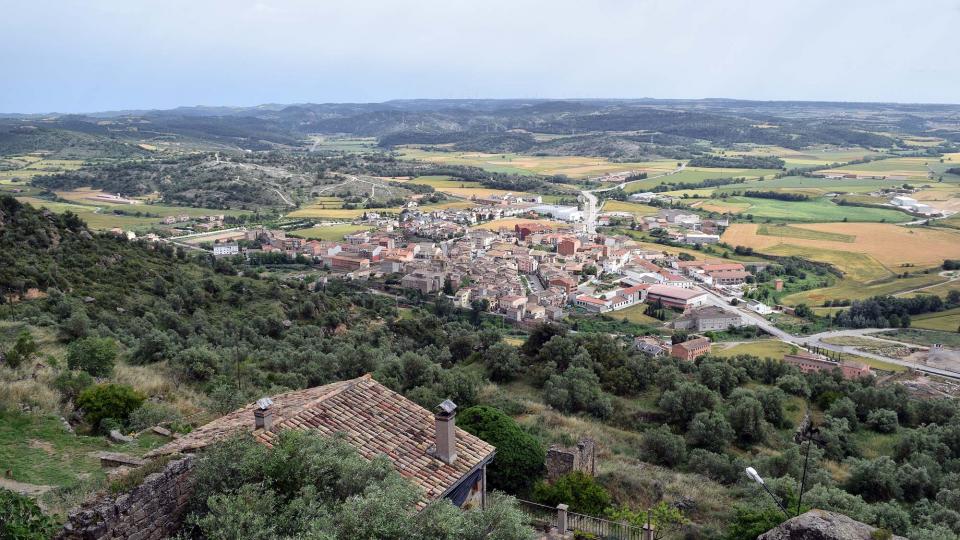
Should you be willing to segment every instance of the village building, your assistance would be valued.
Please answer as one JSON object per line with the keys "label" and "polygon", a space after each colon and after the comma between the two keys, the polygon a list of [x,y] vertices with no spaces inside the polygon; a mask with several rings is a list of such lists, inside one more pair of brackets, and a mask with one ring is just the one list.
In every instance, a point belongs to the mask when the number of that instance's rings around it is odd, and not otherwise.
{"label": "village building", "polygon": [[250,432],[256,441],[271,447],[281,432],[289,430],[310,431],[325,437],[338,437],[355,449],[366,460],[385,457],[399,474],[420,489],[420,497],[416,504],[418,510],[437,500],[446,499],[462,509],[484,507],[486,500],[486,468],[495,455],[496,447],[455,426],[456,405],[446,400],[434,414],[365,375],[359,378],[281,394],[250,404],[198,428],[148,453],[147,457],[198,452],[210,445],[242,432]]}
{"label": "village building", "polygon": [[646,298],[648,303],[659,302],[665,306],[685,310],[703,305],[707,303],[708,297],[707,293],[697,289],[683,288],[666,285],[651,285],[647,290],[647,294]]}
{"label": "village building", "polygon": [[798,351],[800,352],[784,355],[784,362],[798,367],[801,372],[806,373],[813,373],[823,371],[830,371],[835,369],[839,369],[845,379],[851,380],[863,377],[868,377],[872,376],[872,371],[869,365],[858,362],[840,362],[829,359],[823,356],[805,351]]}
{"label": "village building", "polygon": [[701,356],[709,354],[711,350],[711,343],[707,338],[701,337],[697,337],[681,343],[673,344],[671,350],[671,356],[682,360],[691,361]]}
{"label": "village building", "polygon": [[725,311],[721,308],[714,306],[707,306],[700,308],[694,309],[683,316],[674,320],[672,324],[675,329],[680,330],[693,330],[698,332],[713,331],[724,331],[732,327],[739,327],[745,324],[742,317],[737,313]]}

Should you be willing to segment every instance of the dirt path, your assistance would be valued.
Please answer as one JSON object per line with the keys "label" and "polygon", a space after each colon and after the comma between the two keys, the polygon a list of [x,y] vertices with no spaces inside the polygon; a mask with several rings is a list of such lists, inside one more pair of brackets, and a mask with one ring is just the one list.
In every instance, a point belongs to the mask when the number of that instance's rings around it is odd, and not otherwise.
{"label": "dirt path", "polygon": [[0,488],[2,488],[25,495],[34,496],[39,496],[54,488],[56,486],[30,484],[16,481],[8,478],[0,477]]}

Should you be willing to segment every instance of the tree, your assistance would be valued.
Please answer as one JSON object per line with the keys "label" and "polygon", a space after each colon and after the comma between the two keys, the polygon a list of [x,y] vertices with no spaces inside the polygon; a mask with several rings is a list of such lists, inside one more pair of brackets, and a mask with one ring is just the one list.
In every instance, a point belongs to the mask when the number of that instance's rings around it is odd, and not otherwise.
{"label": "tree", "polygon": [[699,366],[699,372],[698,376],[701,383],[712,390],[718,392],[723,396],[728,396],[735,388],[746,380],[746,372],[741,368],[735,367],[726,362],[719,360],[703,360]]}
{"label": "tree", "polygon": [[22,330],[19,334],[14,344],[5,355],[0,355],[9,366],[15,369],[24,363],[31,361],[37,353],[39,349],[30,332],[26,330]]}
{"label": "tree", "polygon": [[732,428],[727,420],[719,411],[712,410],[697,413],[687,427],[687,440],[692,447],[701,448],[720,453],[733,439],[735,435]]}
{"label": "tree", "polygon": [[826,411],[827,414],[835,418],[843,418],[847,420],[851,430],[855,430],[858,424],[857,409],[856,405],[849,397],[842,397],[833,402]]}
{"label": "tree", "polygon": [[560,375],[552,375],[544,386],[545,402],[563,412],[576,412],[583,411],[602,419],[609,417],[613,410],[611,400],[601,389],[597,375],[590,369],[578,366],[570,368]]}
{"label": "tree", "polygon": [[673,467],[683,462],[686,458],[686,447],[682,437],[672,433],[666,425],[650,429],[643,433],[641,444],[642,454],[645,460],[655,464]]}
{"label": "tree", "polygon": [[141,405],[145,399],[143,395],[126,385],[109,383],[92,386],[81,392],[76,402],[78,408],[83,411],[85,420],[95,429],[101,429],[103,420],[108,419],[113,419],[119,422],[125,421],[133,411]]}
{"label": "tree", "polygon": [[508,382],[514,379],[522,370],[522,365],[516,347],[504,342],[500,342],[492,345],[483,353],[483,361],[487,368],[491,380],[498,382]]}
{"label": "tree", "polygon": [[534,483],[542,474],[544,469],[545,449],[539,441],[521,428],[514,420],[498,409],[488,406],[473,406],[458,414],[457,422],[459,427],[493,445],[497,448],[496,458],[489,468],[488,479],[492,488],[504,490],[509,493],[523,493],[530,489]]}
{"label": "tree", "polygon": [[658,402],[659,407],[666,413],[668,421],[679,426],[686,426],[698,412],[714,409],[719,401],[718,395],[700,383],[684,382],[677,385],[676,389],[664,391]]}
{"label": "tree", "polygon": [[867,502],[875,502],[895,499],[901,496],[902,492],[897,476],[897,464],[886,455],[874,460],[863,459],[853,460],[849,476],[844,487],[851,493],[861,495]]}
{"label": "tree", "polygon": [[555,336],[564,336],[567,332],[563,326],[549,322],[536,326],[530,333],[527,339],[521,347],[521,352],[526,356],[531,358],[535,357],[542,347]]}
{"label": "tree", "polygon": [[118,350],[116,343],[113,339],[105,338],[88,337],[73,341],[68,347],[66,359],[69,368],[83,371],[95,377],[108,377],[113,371],[114,365]]}
{"label": "tree", "polygon": [[728,419],[740,443],[748,445],[760,442],[765,439],[766,426],[763,406],[760,401],[751,395],[744,395],[732,403],[727,413]]}
{"label": "tree", "polygon": [[876,409],[868,412],[866,423],[871,429],[880,433],[891,433],[896,432],[899,426],[898,416],[896,411],[888,409]]}
{"label": "tree", "polygon": [[553,484],[541,482],[535,486],[533,494],[536,501],[546,505],[553,506],[560,504],[567,504],[572,512],[596,516],[602,516],[611,503],[611,496],[603,486],[593,477],[580,471],[575,471],[559,477]]}

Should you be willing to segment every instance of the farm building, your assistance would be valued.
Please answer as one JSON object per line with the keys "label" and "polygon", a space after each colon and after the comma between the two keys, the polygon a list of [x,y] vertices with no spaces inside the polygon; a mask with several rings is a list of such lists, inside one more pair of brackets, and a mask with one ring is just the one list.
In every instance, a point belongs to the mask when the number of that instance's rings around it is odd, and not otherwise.
{"label": "farm building", "polygon": [[709,339],[702,337],[698,337],[681,343],[674,344],[671,349],[671,356],[683,360],[692,361],[699,357],[710,353],[711,345]]}
{"label": "farm building", "polygon": [[836,369],[840,369],[844,378],[850,380],[873,375],[870,366],[857,362],[839,362],[828,359],[824,356],[815,354],[806,351],[802,351],[795,354],[789,354],[784,356],[784,362],[797,366],[802,373],[811,373]]}
{"label": "farm building", "polygon": [[693,310],[684,316],[673,321],[674,328],[680,330],[694,330],[699,332],[708,331],[721,331],[726,330],[731,327],[739,327],[745,324],[741,316],[735,313],[726,311],[721,308],[714,306],[707,306],[702,308],[698,308]]}

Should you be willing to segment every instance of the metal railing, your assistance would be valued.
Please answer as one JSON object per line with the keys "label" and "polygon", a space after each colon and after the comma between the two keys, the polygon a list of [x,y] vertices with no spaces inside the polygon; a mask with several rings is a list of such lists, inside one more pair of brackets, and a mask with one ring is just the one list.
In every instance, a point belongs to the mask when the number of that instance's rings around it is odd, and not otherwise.
{"label": "metal railing", "polygon": [[616,522],[598,517],[569,512],[566,505],[562,504],[553,507],[529,501],[518,499],[520,509],[530,517],[533,526],[539,530],[548,531],[553,528],[562,533],[573,532],[580,532],[587,533],[606,540],[653,540],[652,530],[646,526],[637,527],[624,522]]}

